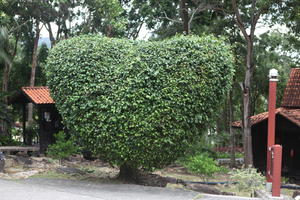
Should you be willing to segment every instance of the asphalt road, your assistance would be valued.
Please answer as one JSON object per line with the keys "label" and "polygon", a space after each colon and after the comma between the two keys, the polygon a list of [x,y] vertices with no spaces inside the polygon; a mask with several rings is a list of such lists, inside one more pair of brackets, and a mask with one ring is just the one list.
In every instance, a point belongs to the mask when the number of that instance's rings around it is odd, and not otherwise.
{"label": "asphalt road", "polygon": [[125,184],[113,184],[93,182],[80,181],[37,178],[32,178],[32,179],[13,181],[0,179],[0,200],[156,200],[154,199],[163,200],[197,200],[195,199],[207,200],[254,200],[250,198],[245,198],[200,194],[196,192],[178,189],[151,187],[146,187],[137,185]]}

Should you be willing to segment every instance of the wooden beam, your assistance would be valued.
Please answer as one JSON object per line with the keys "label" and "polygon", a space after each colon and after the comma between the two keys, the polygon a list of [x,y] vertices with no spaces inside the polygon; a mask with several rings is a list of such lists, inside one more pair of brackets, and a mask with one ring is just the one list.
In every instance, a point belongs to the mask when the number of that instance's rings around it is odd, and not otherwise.
{"label": "wooden beam", "polygon": [[23,115],[22,120],[23,134],[23,142],[25,145],[26,133],[26,103],[23,103]]}

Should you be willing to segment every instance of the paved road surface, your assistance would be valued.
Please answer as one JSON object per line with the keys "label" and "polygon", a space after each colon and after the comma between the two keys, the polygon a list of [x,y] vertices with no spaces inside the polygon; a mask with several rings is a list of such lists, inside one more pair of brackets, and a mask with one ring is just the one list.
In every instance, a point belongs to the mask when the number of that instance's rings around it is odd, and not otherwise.
{"label": "paved road surface", "polygon": [[163,200],[197,200],[195,199],[207,200],[254,200],[250,198],[243,198],[223,196],[209,195],[200,194],[196,192],[177,189],[166,188],[148,187],[126,184],[116,184],[100,183],[80,181],[63,180],[39,178],[32,178],[32,179],[13,181],[0,179],[0,200],[156,200],[154,199]]}

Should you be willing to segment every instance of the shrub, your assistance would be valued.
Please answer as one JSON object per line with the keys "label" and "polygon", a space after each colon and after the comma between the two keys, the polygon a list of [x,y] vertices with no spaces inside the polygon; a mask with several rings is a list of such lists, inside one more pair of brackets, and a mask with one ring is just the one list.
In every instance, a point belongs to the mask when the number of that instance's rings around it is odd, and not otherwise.
{"label": "shrub", "polygon": [[75,145],[73,140],[71,139],[67,140],[66,137],[65,133],[62,131],[61,131],[54,135],[56,140],[55,144],[49,145],[47,151],[47,155],[55,159],[59,159],[60,160],[65,159],[77,153],[78,151],[78,147]]}
{"label": "shrub", "polygon": [[184,163],[184,165],[187,169],[189,172],[204,176],[212,176],[214,173],[222,171],[222,168],[218,166],[216,162],[206,154],[197,154],[199,155],[189,157]]}
{"label": "shrub", "polygon": [[[216,158],[229,158],[227,159],[231,158],[231,153],[229,152],[216,152]],[[242,154],[244,153],[236,152],[235,154],[235,158],[243,158],[244,155]]]}
{"label": "shrub", "polygon": [[0,136],[0,146],[21,146],[22,144],[22,142],[18,141],[17,141],[13,139],[9,136],[5,136],[7,135],[3,136]]}
{"label": "shrub", "polygon": [[204,133],[198,140],[188,146],[185,152],[183,157],[179,159],[182,160],[182,159],[185,160],[187,156],[188,157],[194,156],[199,154],[203,154],[203,153],[207,155],[211,158],[216,159],[217,157],[217,153],[213,148],[213,146],[210,141],[207,140],[207,134]]}
{"label": "shrub", "polygon": [[60,42],[51,51],[47,61],[46,74],[51,93],[68,129],[72,131],[80,143],[84,148],[118,166],[125,165],[134,168],[152,169],[156,167],[162,167],[172,162],[183,153],[187,145],[196,141],[202,130],[219,104],[230,88],[234,70],[232,57],[229,46],[225,44],[223,40],[210,36],[201,37],[193,36],[186,37],[178,36],[168,40],[157,42],[134,42],[129,40],[108,38],[91,35],[84,35]]}
{"label": "shrub", "polygon": [[233,171],[229,172],[233,181],[237,181],[237,183],[236,185],[239,191],[251,192],[257,189],[262,189],[262,188],[265,183],[265,178],[261,173],[257,172],[257,169],[250,167],[248,168],[234,169]]}

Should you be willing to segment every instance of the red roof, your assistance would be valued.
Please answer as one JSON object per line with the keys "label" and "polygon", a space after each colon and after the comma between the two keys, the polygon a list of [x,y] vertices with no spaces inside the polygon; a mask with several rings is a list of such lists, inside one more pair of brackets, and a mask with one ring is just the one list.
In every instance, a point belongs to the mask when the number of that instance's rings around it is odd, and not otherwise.
{"label": "red roof", "polygon": [[293,109],[281,108],[281,111],[278,113],[280,114],[284,117],[286,118],[295,124],[300,127],[300,109]]}
{"label": "red roof", "polygon": [[39,86],[41,87],[22,87],[21,89],[22,91],[33,103],[38,104],[53,104],[55,103],[51,96],[50,95],[50,91],[48,87],[44,86]]}
{"label": "red roof", "polygon": [[[255,115],[250,117],[250,124],[251,126],[256,124],[267,119],[268,117],[268,112],[264,112],[262,113],[261,113],[257,115]],[[239,121],[233,122],[232,125],[234,127],[242,127],[242,122],[241,120]],[[276,108],[276,115],[278,111]]]}
{"label": "red roof", "polygon": [[290,74],[289,80],[286,87],[284,94],[283,99],[281,106],[283,107],[296,108],[300,108],[300,68],[292,68]]}
{"label": "red roof", "polygon": [[[300,109],[292,109],[280,107],[276,109],[275,113],[280,115],[284,117],[295,124],[300,127]],[[261,122],[267,119],[268,119],[268,112],[264,112],[250,117],[250,124],[251,126]],[[240,128],[242,126],[242,122],[240,121],[235,121],[237,122],[233,122],[232,125],[234,127]]]}
{"label": "red roof", "polygon": [[[281,107],[276,109],[276,114],[279,114],[289,120],[295,124],[300,127],[300,68],[292,68],[291,71],[288,83],[285,90]],[[261,122],[267,119],[268,117],[268,112],[264,112],[257,115],[253,116],[250,117],[250,124],[251,126]],[[232,123],[233,128],[234,127],[242,127],[242,123],[241,121],[237,121]]]}

